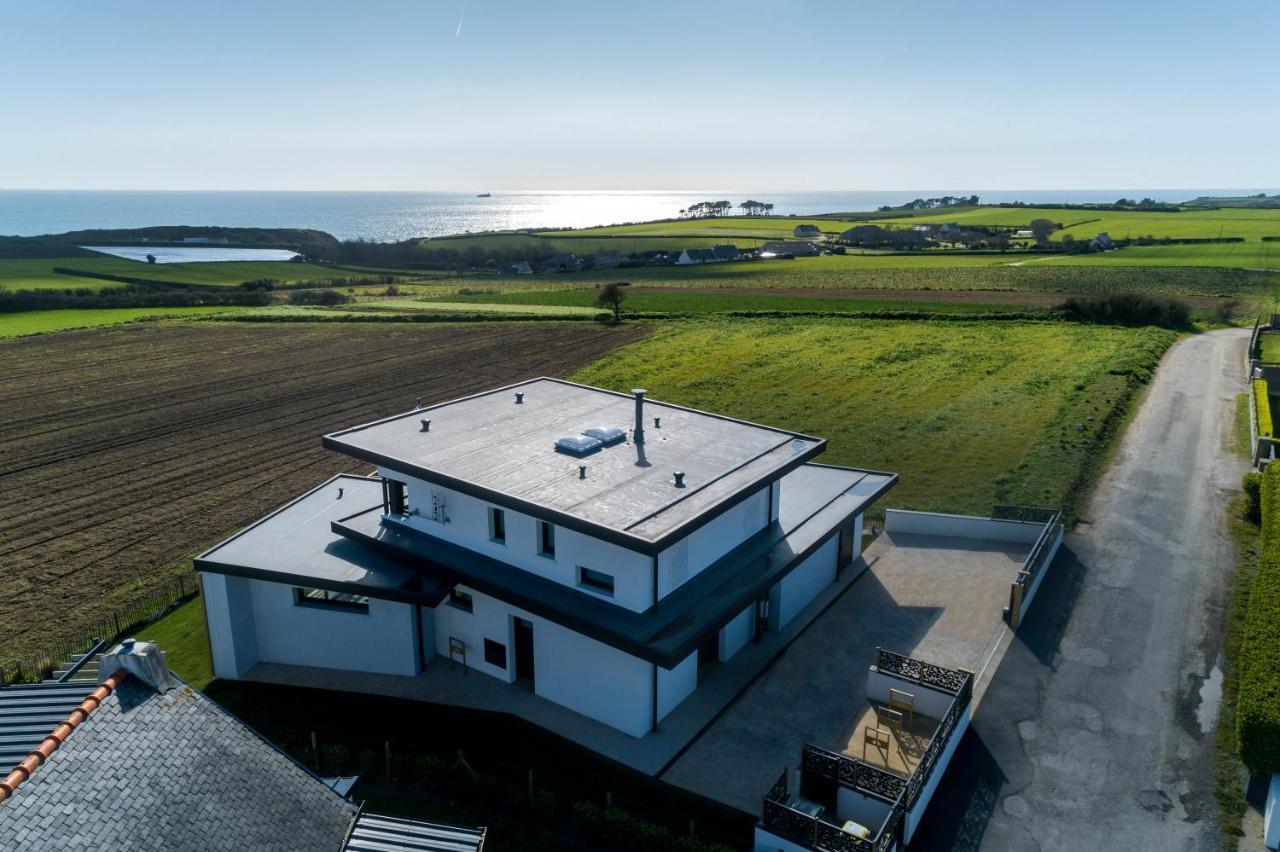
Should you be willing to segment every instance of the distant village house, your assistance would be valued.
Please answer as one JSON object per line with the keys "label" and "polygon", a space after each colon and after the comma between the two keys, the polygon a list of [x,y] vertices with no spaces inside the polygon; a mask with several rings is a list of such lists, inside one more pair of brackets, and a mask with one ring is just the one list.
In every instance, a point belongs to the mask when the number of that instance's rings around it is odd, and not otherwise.
{"label": "distant village house", "polygon": [[820,239],[822,235],[820,230],[817,226],[809,224],[796,225],[793,231],[793,236],[805,239]]}

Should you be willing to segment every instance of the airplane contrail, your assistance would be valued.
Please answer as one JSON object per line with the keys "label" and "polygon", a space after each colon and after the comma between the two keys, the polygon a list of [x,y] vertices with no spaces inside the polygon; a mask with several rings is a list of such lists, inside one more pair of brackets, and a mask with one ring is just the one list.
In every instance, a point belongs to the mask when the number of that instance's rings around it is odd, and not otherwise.
{"label": "airplane contrail", "polygon": [[468,3],[464,1],[455,34],[455,38],[460,36],[460,35]]}

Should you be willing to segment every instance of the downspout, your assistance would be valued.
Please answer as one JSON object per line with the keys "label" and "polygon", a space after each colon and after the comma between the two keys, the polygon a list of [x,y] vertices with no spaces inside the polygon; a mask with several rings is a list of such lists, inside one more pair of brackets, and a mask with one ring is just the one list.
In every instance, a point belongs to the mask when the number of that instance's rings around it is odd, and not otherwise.
{"label": "downspout", "polygon": [[658,669],[656,664],[651,664],[652,678],[652,687],[651,691],[652,699],[652,720],[651,731],[656,732],[658,728]]}

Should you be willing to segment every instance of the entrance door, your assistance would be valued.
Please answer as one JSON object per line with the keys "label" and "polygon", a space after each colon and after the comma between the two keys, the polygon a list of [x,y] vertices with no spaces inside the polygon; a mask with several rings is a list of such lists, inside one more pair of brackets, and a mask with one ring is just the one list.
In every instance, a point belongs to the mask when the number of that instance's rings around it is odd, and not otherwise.
{"label": "entrance door", "polygon": [[515,676],[517,682],[532,689],[535,681],[533,635],[533,625],[527,620],[520,618],[514,618],[514,638]]}
{"label": "entrance door", "polygon": [[720,666],[719,653],[719,633],[715,632],[698,647],[697,670],[697,682],[700,683]]}

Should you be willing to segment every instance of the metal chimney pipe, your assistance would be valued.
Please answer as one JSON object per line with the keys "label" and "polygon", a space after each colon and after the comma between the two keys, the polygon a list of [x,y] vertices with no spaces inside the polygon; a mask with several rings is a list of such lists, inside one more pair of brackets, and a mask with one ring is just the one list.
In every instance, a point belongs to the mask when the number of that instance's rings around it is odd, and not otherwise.
{"label": "metal chimney pipe", "polygon": [[523,402],[524,392],[515,392],[515,404],[522,404]]}
{"label": "metal chimney pipe", "polygon": [[684,488],[684,472],[678,470],[673,472],[675,488]]}
{"label": "metal chimney pipe", "polygon": [[635,421],[633,437],[633,441],[638,444],[644,442],[643,411],[643,407],[646,390],[642,388],[634,388],[632,392],[635,398]]}
{"label": "metal chimney pipe", "polygon": [[429,419],[422,419],[420,432],[428,432],[430,428],[431,420]]}
{"label": "metal chimney pipe", "polygon": [[586,474],[587,466],[584,464],[579,465],[579,479],[586,479]]}

